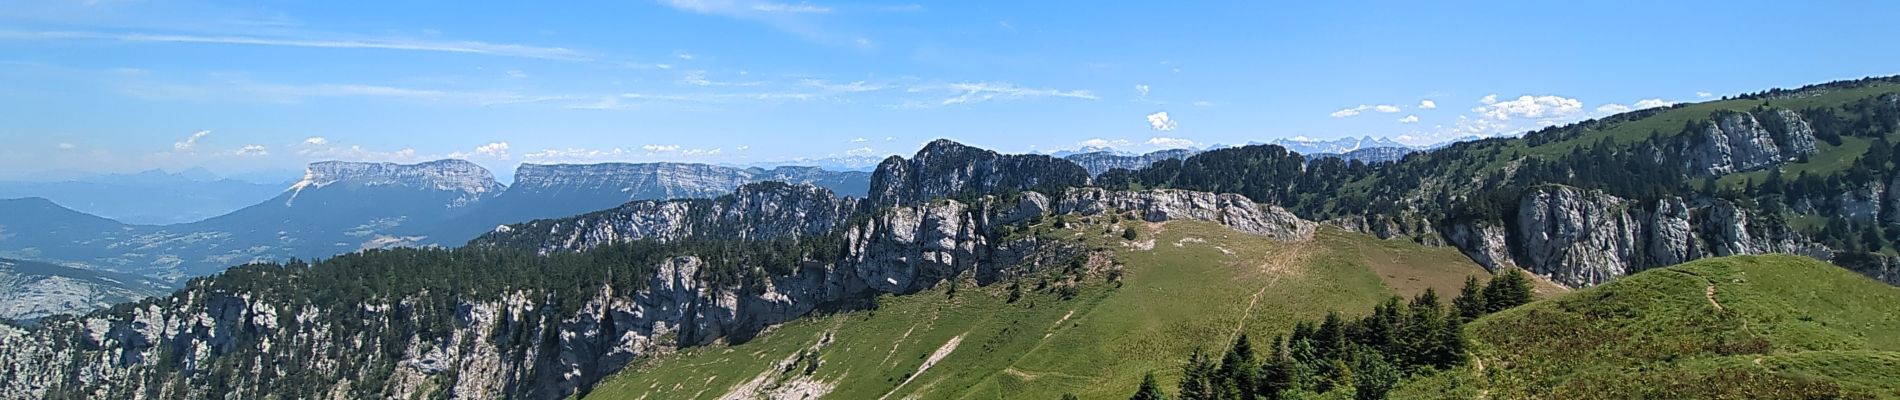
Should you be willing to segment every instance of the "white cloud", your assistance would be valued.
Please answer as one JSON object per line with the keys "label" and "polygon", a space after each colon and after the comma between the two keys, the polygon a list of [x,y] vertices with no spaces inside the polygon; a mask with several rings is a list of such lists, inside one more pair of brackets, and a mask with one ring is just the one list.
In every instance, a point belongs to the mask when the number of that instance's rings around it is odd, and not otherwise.
{"label": "white cloud", "polygon": [[649,153],[668,153],[680,150],[681,146],[677,145],[661,145],[649,144],[647,145],[643,145],[641,148]]}
{"label": "white cloud", "polygon": [[687,149],[682,152],[683,155],[692,156],[710,156],[719,155],[723,152],[721,148],[714,148],[712,149]]}
{"label": "white cloud", "polygon": [[60,150],[71,150],[76,149],[77,146],[72,143],[62,142],[63,143],[58,143],[55,147]]}
{"label": "white cloud", "polygon": [[173,149],[181,151],[189,151],[194,150],[199,140],[207,136],[211,131],[205,130],[194,133],[182,141],[173,143]]}
{"label": "white cloud", "polygon": [[1166,111],[1147,115],[1146,118],[1152,130],[1159,131],[1174,131],[1177,125],[1176,121],[1171,118]]}
{"label": "white cloud", "polygon": [[1551,95],[1539,96],[1524,95],[1514,100],[1504,101],[1498,101],[1495,95],[1489,95],[1479,101],[1485,106],[1475,108],[1472,110],[1490,119],[1502,121],[1514,118],[1539,119],[1568,117],[1582,112],[1583,104],[1580,100]]}
{"label": "white cloud", "polygon": [[1604,114],[1615,114],[1630,111],[1630,107],[1622,104],[1612,103],[1599,106],[1595,110],[1596,112]]}
{"label": "white cloud", "polygon": [[1116,139],[1112,140],[1100,138],[1092,138],[1080,142],[1077,144],[1083,147],[1105,147],[1109,148],[1118,147],[1126,147],[1133,143],[1124,139]]}
{"label": "white cloud", "polygon": [[1676,103],[1674,102],[1656,98],[1646,99],[1637,101],[1634,105],[1636,109],[1644,109],[1662,107],[1667,107]]}
{"label": "white cloud", "polygon": [[1188,139],[1169,137],[1153,137],[1146,141],[1148,145],[1165,148],[1187,148],[1195,146],[1195,142]]}
{"label": "white cloud", "polygon": [[1138,93],[1140,97],[1146,97],[1150,91],[1150,87],[1145,84],[1135,84],[1135,89]]}
{"label": "white cloud", "polygon": [[1374,111],[1382,113],[1395,113],[1400,111],[1400,108],[1389,104],[1371,105],[1366,105],[1362,104],[1351,108],[1341,109],[1329,114],[1334,118],[1342,118],[1356,116],[1366,111]]}
{"label": "white cloud", "polygon": [[266,147],[258,144],[250,144],[242,147],[238,149],[234,150],[233,154],[238,156],[247,157],[254,157],[267,156],[269,153]]}
{"label": "white cloud", "polygon": [[422,161],[415,150],[407,148],[389,152],[369,150],[358,145],[352,145],[348,147],[339,147],[326,145],[314,145],[307,142],[304,147],[297,150],[297,154],[311,159],[361,161],[370,161],[409,162]]}
{"label": "white cloud", "polygon": [[549,162],[575,162],[623,160],[633,156],[633,152],[622,148],[600,149],[570,148],[568,149],[547,149],[523,155],[523,158],[530,162],[544,163]]}
{"label": "white cloud", "polygon": [[694,54],[681,52],[681,53],[676,54],[676,57],[682,60],[692,60],[696,57]]}
{"label": "white cloud", "polygon": [[475,150],[476,154],[505,159],[509,157],[509,152],[510,146],[508,142],[503,141],[501,142],[493,142],[478,146]]}
{"label": "white cloud", "polygon": [[737,146],[735,149],[742,152],[747,151],[750,149],[750,145],[740,145],[742,146]]}
{"label": "white cloud", "polygon": [[889,142],[889,141],[893,141],[895,138],[891,136],[888,136],[884,138],[884,141]]}
{"label": "white cloud", "polygon": [[1421,100],[1417,108],[1422,109],[1435,109],[1437,106],[1435,101],[1427,99],[1428,100]]}
{"label": "white cloud", "polygon": [[1398,120],[1398,121],[1402,123],[1415,123],[1419,121],[1419,118],[1415,115],[1409,115]]}
{"label": "white cloud", "polygon": [[212,44],[349,49],[369,49],[457,53],[529,58],[572,60],[587,60],[588,56],[567,48],[490,43],[475,41],[430,41],[406,39],[291,38],[285,37],[237,36],[97,32],[75,31],[48,31],[34,32],[0,31],[0,40],[54,40]]}
{"label": "white cloud", "polygon": [[861,143],[868,142],[868,139],[867,139],[863,137],[856,137],[858,138],[851,139],[850,142],[855,143]]}
{"label": "white cloud", "polygon": [[311,137],[307,138],[303,141],[306,145],[317,146],[323,146],[328,144],[328,139],[324,137],[316,136]]}
{"label": "white cloud", "polygon": [[948,91],[956,94],[941,101],[941,105],[967,104],[984,102],[994,99],[1011,99],[1051,97],[1091,100],[1099,99],[1088,90],[1037,89],[1025,88],[1005,83],[977,82],[965,82],[933,87],[912,88],[910,92],[931,91]]}
{"label": "white cloud", "polygon": [[1711,97],[1714,95],[1712,93],[1703,91],[1699,91],[1695,93],[1698,98],[1706,98]]}

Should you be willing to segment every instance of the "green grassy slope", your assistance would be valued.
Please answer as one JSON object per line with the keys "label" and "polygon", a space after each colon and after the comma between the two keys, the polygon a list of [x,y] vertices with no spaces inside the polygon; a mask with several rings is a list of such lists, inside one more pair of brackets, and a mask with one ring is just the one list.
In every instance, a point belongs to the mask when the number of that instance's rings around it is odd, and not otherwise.
{"label": "green grassy slope", "polygon": [[1813,259],[1786,254],[1708,259],[1640,273],[1604,285],[1481,318],[1466,327],[1473,340],[1474,362],[1466,369],[1413,382],[1396,397],[1440,398],[1482,395],[1499,398],[1900,398],[1900,290]]}
{"label": "green grassy slope", "polygon": [[[1119,285],[1093,277],[1073,299],[1064,300],[1054,293],[1034,290],[1034,281],[1024,281],[1025,297],[1009,304],[1007,282],[979,288],[966,283],[951,297],[945,287],[909,296],[885,296],[878,309],[803,319],[777,327],[757,340],[739,345],[696,348],[652,359],[599,386],[588,398],[661,399],[717,398],[740,386],[788,388],[831,385],[827,398],[875,399],[880,398],[1022,398],[1051,399],[1070,392],[1085,398],[1125,398],[1145,372],[1157,372],[1170,387],[1194,346],[1228,342],[1239,331],[1266,338],[1287,331],[1295,321],[1318,319],[1330,310],[1360,315],[1390,294],[1412,294],[1431,286],[1441,293],[1455,293],[1464,276],[1487,274],[1451,248],[1428,248],[1325,228],[1309,243],[1280,243],[1206,223],[1180,222],[1140,225],[1141,237],[1130,243],[1096,222],[1070,230],[1055,230],[1046,234],[1112,250],[1126,269]],[[815,368],[800,355],[810,353],[818,360]],[[938,352],[939,361],[917,373]]]}

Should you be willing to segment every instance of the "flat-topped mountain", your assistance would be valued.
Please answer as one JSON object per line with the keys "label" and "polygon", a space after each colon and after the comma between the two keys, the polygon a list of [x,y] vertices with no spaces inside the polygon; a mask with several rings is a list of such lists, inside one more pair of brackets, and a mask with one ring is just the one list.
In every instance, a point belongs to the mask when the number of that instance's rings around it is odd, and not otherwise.
{"label": "flat-topped mountain", "polygon": [[483,167],[464,160],[448,159],[415,164],[373,163],[330,161],[311,163],[303,179],[292,185],[287,191],[288,197],[285,206],[290,206],[303,191],[338,185],[354,188],[379,187],[396,187],[458,193],[450,207],[461,207],[471,205],[501,192],[505,187],[494,179],[493,175]]}
{"label": "flat-topped mountain", "polygon": [[1191,149],[1170,149],[1156,151],[1140,155],[1131,155],[1105,150],[1100,150],[1066,155],[1061,158],[1077,164],[1088,171],[1091,176],[1099,175],[1111,169],[1124,169],[1133,170],[1145,168],[1159,161],[1184,159],[1200,151]]}

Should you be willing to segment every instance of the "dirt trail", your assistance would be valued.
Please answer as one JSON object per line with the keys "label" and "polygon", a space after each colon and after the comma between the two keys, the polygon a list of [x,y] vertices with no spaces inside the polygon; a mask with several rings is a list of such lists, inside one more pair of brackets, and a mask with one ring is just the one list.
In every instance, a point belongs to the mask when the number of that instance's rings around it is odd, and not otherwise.
{"label": "dirt trail", "polygon": [[1717,287],[1713,282],[1709,282],[1706,287],[1705,296],[1707,299],[1717,311],[1724,311],[1725,309],[1723,305],[1717,300],[1716,295]]}
{"label": "dirt trail", "polygon": [[1266,290],[1272,287],[1283,277],[1292,272],[1296,268],[1296,264],[1305,259],[1309,242],[1288,243],[1285,248],[1270,255],[1267,261],[1260,265],[1260,269],[1269,274],[1268,280],[1252,295],[1248,304],[1241,312],[1237,324],[1227,341],[1231,342],[1236,339],[1244,329],[1247,320]]}
{"label": "dirt trail", "polygon": [[882,400],[888,397],[916,379],[955,350],[963,339],[964,335],[959,335],[954,337],[932,353],[922,365],[903,382],[878,399]]}

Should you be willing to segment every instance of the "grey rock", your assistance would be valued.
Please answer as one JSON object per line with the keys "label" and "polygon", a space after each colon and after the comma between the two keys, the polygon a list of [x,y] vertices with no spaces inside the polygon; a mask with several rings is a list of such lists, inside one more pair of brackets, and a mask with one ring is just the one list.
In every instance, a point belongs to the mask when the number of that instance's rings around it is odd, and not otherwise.
{"label": "grey rock", "polygon": [[1637,240],[1640,228],[1623,209],[1627,207],[1622,200],[1605,195],[1583,192],[1569,187],[1548,187],[1528,194],[1520,201],[1517,226],[1523,260],[1522,266],[1531,272],[1568,286],[1585,286],[1598,284],[1633,272],[1638,267],[1631,262],[1639,259]]}
{"label": "grey rock", "polygon": [[1510,244],[1505,227],[1484,222],[1467,222],[1452,225],[1446,228],[1446,239],[1474,261],[1495,273],[1510,268],[1518,268],[1510,254]]}
{"label": "grey rock", "polygon": [[1520,201],[1512,238],[1484,225],[1463,224],[1447,227],[1448,239],[1479,263],[1493,270],[1511,264],[1563,285],[1575,287],[1591,286],[1647,269],[1672,265],[1705,257],[1773,253],[1791,253],[1826,260],[1834,256],[1834,251],[1786,228],[1757,227],[1747,211],[1726,200],[1716,200],[1698,209],[1677,198],[1660,200],[1649,209],[1638,208],[1634,202],[1598,192],[1563,186],[1546,186],[1531,190]]}
{"label": "grey rock", "polygon": [[1711,115],[1711,120],[1696,131],[1681,136],[1678,142],[1685,165],[1690,170],[1709,177],[1761,169],[1810,156],[1817,152],[1812,128],[1796,113],[1786,110],[1772,110],[1766,113],[1769,124],[1765,124],[1754,115],[1742,112],[1722,111]]}

